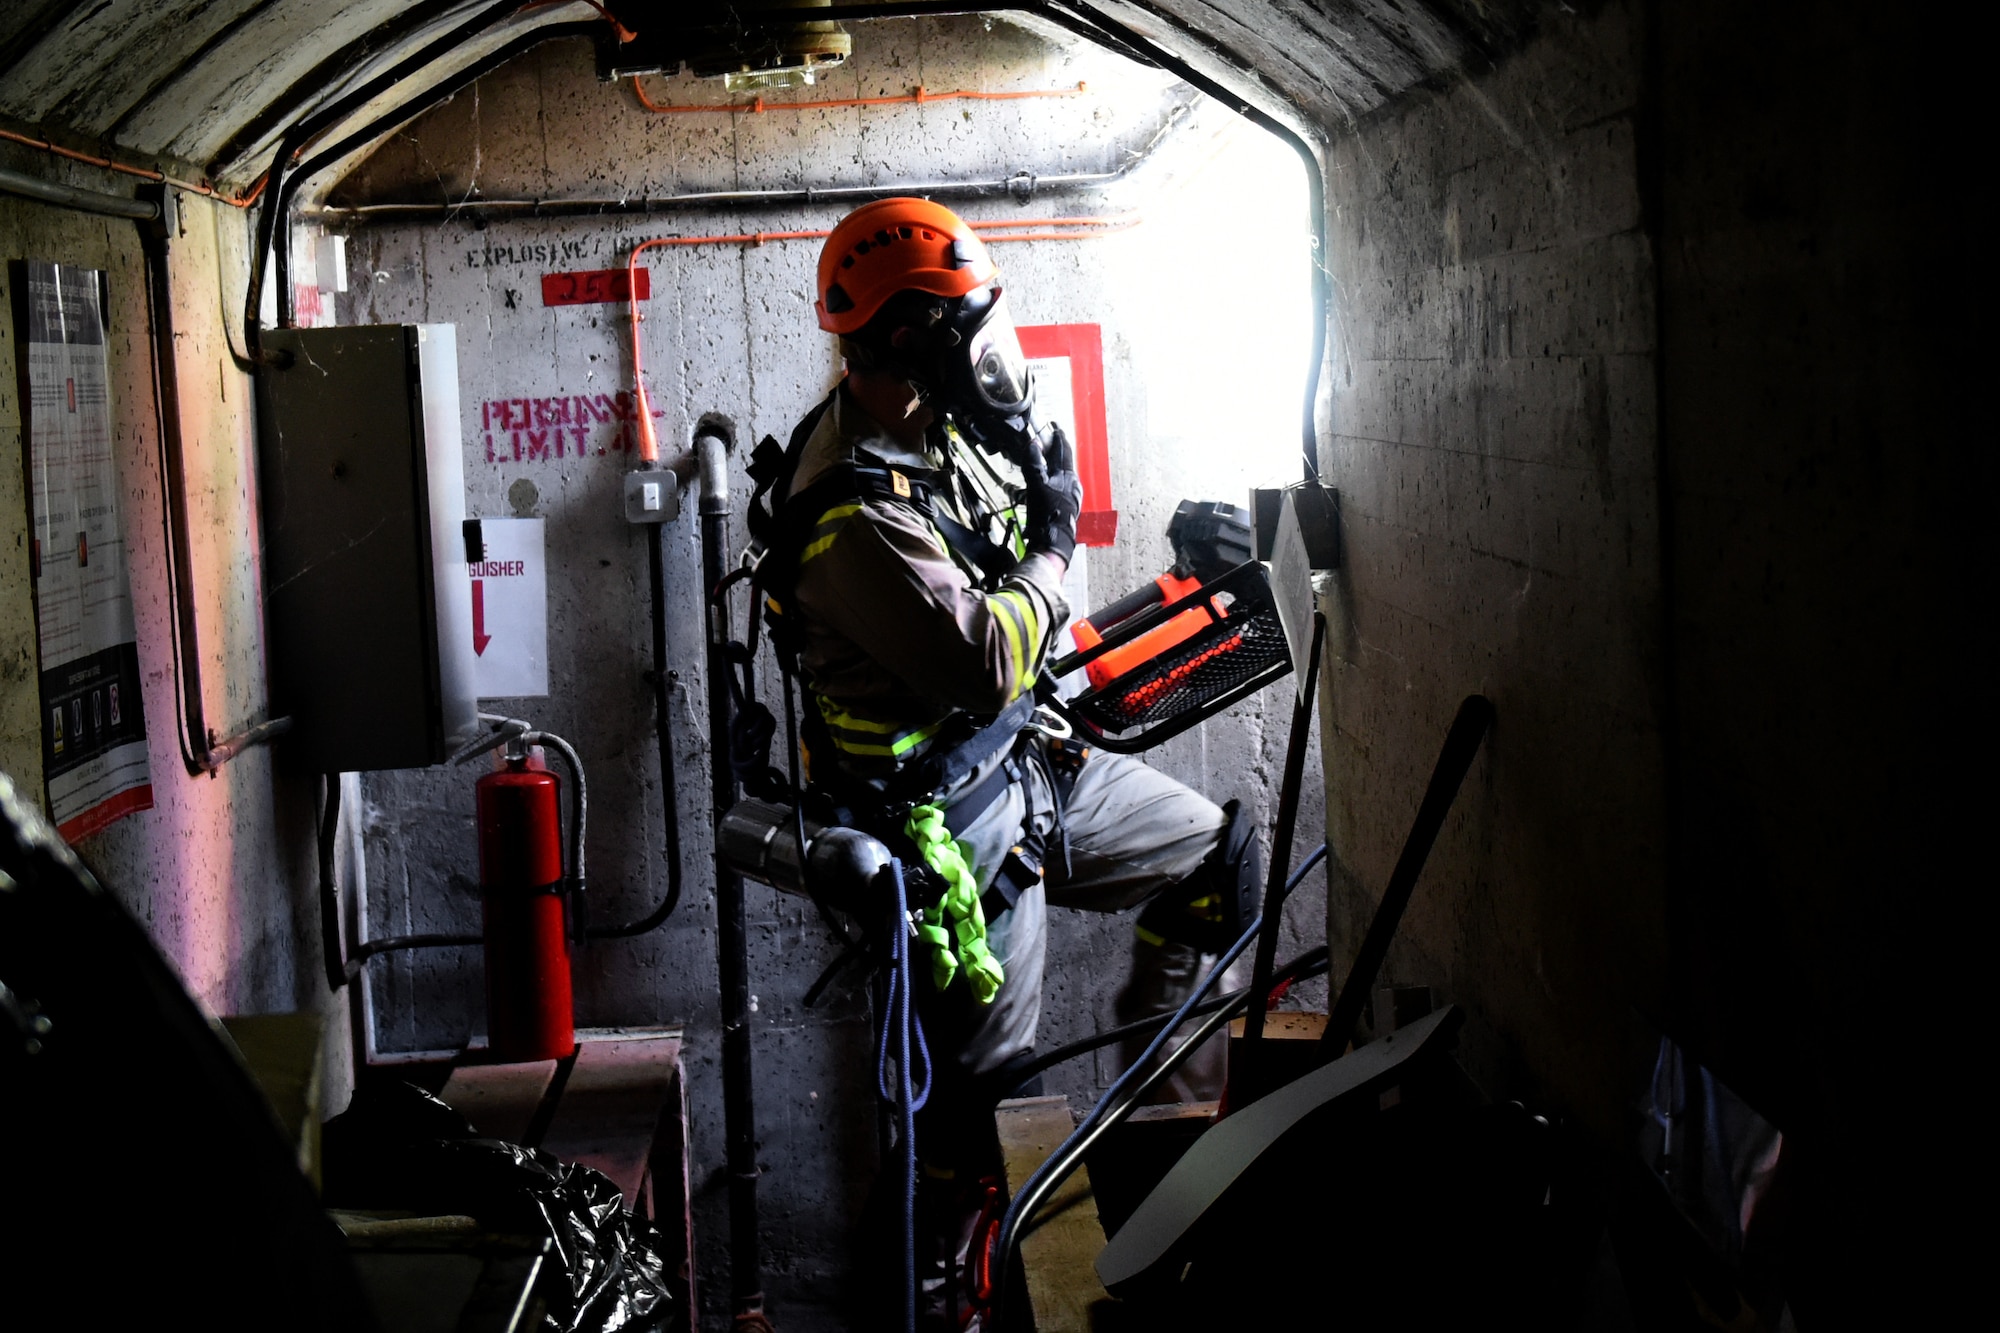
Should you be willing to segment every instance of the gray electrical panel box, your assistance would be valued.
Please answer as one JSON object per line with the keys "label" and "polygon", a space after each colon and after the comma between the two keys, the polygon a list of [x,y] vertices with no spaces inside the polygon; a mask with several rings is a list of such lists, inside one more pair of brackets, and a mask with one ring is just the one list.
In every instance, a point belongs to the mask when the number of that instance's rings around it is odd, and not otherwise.
{"label": "gray electrical panel box", "polygon": [[277,363],[261,369],[258,385],[267,621],[274,711],[295,719],[285,747],[290,762],[320,773],[437,765],[476,731],[470,595],[463,544],[464,493],[455,338],[451,325],[388,325],[268,331],[262,342]]}

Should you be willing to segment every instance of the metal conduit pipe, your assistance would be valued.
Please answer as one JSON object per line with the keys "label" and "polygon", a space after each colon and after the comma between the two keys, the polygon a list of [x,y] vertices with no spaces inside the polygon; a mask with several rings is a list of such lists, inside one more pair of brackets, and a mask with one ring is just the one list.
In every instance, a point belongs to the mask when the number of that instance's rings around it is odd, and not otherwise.
{"label": "metal conduit pipe", "polygon": [[729,683],[732,665],[727,654],[730,633],[727,601],[716,593],[728,568],[730,515],[727,440],[705,425],[693,441],[699,470],[699,506],[707,635],[706,659],[713,824],[717,827],[714,859],[720,983],[726,1153],[730,1208],[730,1273],[732,1309],[738,1319],[760,1314],[763,1302],[758,1224],[756,1145],[749,998],[747,921],[744,882],[724,857],[718,826],[739,795],[729,749],[733,708]]}
{"label": "metal conduit pipe", "polygon": [[176,684],[182,712],[181,751],[190,775],[212,774],[242,751],[286,733],[293,726],[291,717],[272,718],[225,739],[218,739],[207,729],[187,498],[185,458],[172,311],[166,197],[164,187],[149,187],[155,215],[139,222],[151,335],[156,418],[160,444],[165,541],[175,613],[170,625],[176,651]]}
{"label": "metal conduit pipe", "polygon": [[707,191],[642,197],[553,199],[484,199],[462,202],[390,202],[349,207],[301,210],[316,220],[347,225],[457,219],[495,221],[526,216],[535,218],[643,214],[688,209],[762,210],[841,203],[858,204],[884,198],[916,195],[936,199],[967,199],[1003,196],[1024,204],[1041,193],[1068,194],[1098,189],[1121,181],[1151,160],[1158,148],[1191,112],[1190,103],[1178,103],[1169,110],[1165,122],[1128,161],[1108,172],[1041,175],[1023,170],[997,177],[962,180],[903,181],[877,185]]}
{"label": "metal conduit pipe", "polygon": [[93,214],[147,221],[156,220],[162,215],[158,202],[79,188],[53,182],[5,167],[0,167],[0,191],[52,205]]}
{"label": "metal conduit pipe", "polygon": [[685,209],[759,210],[834,204],[859,204],[879,199],[915,195],[939,200],[1008,197],[1024,204],[1041,193],[1065,194],[1099,188],[1122,179],[1132,168],[1128,166],[1111,172],[1040,176],[1024,171],[1003,177],[958,181],[917,181],[875,185],[773,190],[720,191],[628,198],[481,200],[462,203],[401,202],[312,210],[315,220],[354,225],[450,219],[497,221],[520,217],[553,218],[588,216],[646,215]]}

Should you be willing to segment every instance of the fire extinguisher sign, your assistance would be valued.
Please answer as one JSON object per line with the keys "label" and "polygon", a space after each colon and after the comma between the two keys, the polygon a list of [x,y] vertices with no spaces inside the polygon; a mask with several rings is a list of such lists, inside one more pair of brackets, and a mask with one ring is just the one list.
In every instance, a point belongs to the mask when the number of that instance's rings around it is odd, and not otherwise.
{"label": "fire extinguisher sign", "polygon": [[479,559],[466,562],[471,591],[475,692],[480,699],[546,697],[548,693],[547,590],[543,519],[478,519]]}

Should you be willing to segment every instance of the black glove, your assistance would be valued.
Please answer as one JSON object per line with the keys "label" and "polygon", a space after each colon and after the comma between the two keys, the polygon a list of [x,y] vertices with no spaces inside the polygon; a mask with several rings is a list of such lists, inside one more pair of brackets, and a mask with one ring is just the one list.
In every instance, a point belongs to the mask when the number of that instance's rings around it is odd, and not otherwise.
{"label": "black glove", "polygon": [[1059,426],[1051,426],[1049,444],[1043,449],[1028,448],[1022,466],[1026,482],[1027,527],[1024,536],[1029,551],[1045,551],[1069,563],[1077,543],[1076,528],[1082,505],[1082,486],[1075,469],[1070,443]]}

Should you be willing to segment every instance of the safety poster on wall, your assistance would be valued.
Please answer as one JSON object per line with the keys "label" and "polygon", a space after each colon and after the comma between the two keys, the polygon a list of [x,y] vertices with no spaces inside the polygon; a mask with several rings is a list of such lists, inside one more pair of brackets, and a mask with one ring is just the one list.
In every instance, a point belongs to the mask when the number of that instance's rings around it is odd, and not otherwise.
{"label": "safety poster on wall", "polygon": [[38,633],[44,771],[50,817],[70,842],[99,830],[123,816],[153,807],[134,620],[112,442],[104,275],[99,271],[31,261],[15,261],[11,267],[31,538],[30,562]]}

